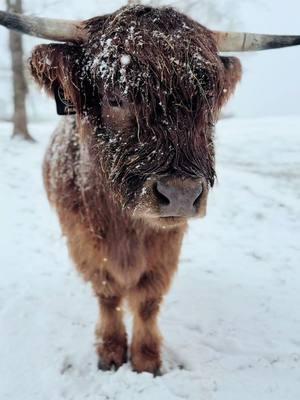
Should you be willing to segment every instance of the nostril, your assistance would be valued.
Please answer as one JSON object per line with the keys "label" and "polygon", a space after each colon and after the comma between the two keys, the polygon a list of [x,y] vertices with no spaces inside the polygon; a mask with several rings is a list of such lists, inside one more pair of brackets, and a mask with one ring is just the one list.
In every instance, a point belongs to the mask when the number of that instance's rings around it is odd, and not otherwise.
{"label": "nostril", "polygon": [[200,205],[201,195],[201,193],[196,199],[193,204],[193,208],[194,206],[197,210],[198,209]]}
{"label": "nostril", "polygon": [[203,189],[204,188],[200,187],[197,192],[198,195],[197,196],[195,200],[194,199],[193,208],[194,206],[197,210],[200,206],[200,201],[202,196],[203,190]]}
{"label": "nostril", "polygon": [[170,204],[170,200],[162,193],[159,190],[158,185],[156,182],[153,186],[153,191],[155,195],[158,200],[160,205],[168,205]]}

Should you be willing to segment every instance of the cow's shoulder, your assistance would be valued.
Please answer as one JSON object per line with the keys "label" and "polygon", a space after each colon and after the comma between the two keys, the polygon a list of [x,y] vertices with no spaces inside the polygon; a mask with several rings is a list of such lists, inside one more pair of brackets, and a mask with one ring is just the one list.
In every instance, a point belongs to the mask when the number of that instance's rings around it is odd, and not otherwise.
{"label": "cow's shoulder", "polygon": [[75,209],[79,207],[80,199],[80,187],[79,183],[80,175],[80,157],[79,134],[75,116],[68,116],[63,118],[54,132],[44,158],[43,169],[44,182],[50,202],[55,206],[62,206],[69,209]]}

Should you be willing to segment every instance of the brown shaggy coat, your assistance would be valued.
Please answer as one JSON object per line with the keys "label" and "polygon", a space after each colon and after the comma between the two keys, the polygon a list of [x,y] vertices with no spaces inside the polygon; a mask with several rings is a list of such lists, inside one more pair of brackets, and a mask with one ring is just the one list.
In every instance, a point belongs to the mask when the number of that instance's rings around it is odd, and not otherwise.
{"label": "brown shaggy coat", "polygon": [[185,189],[194,181],[201,182],[204,188],[198,207],[198,216],[205,215],[207,194],[215,179],[213,133],[213,128],[222,107],[232,93],[241,75],[240,62],[234,57],[219,57],[213,35],[209,30],[172,9],[136,6],[123,8],[115,13],[86,21],[86,29],[89,33],[89,41],[83,45],[63,44],[40,45],[35,49],[30,60],[31,70],[35,80],[51,94],[58,87],[62,88],[65,96],[76,107],[77,115],[65,117],[53,136],[44,161],[44,180],[50,202],[57,211],[63,232],[67,237],[69,252],[77,268],[86,280],[91,282],[100,305],[100,322],[96,332],[101,368],[120,367],[127,359],[127,334],[122,320],[124,300],[127,300],[134,316],[133,336],[130,351],[132,364],[135,370],[157,373],[161,365],[161,338],[157,325],[157,317],[162,299],[168,289],[177,267],[182,240],[187,227],[187,219],[183,217],[162,218],[152,182],[163,176],[173,179],[176,186]]}

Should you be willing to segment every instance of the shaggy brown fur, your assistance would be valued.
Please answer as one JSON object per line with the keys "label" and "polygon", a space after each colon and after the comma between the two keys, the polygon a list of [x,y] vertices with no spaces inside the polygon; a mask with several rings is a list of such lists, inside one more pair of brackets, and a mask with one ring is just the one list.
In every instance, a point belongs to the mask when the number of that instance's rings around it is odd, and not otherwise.
{"label": "shaggy brown fur", "polygon": [[198,216],[205,215],[207,193],[215,178],[214,161],[213,128],[222,106],[233,92],[241,74],[240,62],[234,58],[219,57],[213,35],[209,30],[170,8],[159,9],[141,6],[123,8],[113,14],[88,20],[85,24],[90,39],[83,45],[59,44],[40,45],[35,49],[30,60],[31,70],[35,80],[51,94],[56,87],[63,88],[65,95],[76,107],[77,117],[66,117],[54,135],[44,161],[44,180],[50,202],[56,208],[63,231],[67,238],[70,255],[85,279],[91,281],[100,305],[100,323],[96,332],[102,368],[118,367],[127,360],[127,342],[126,331],[122,320],[124,299],[127,299],[134,316],[133,337],[131,347],[131,360],[135,370],[157,372],[161,365],[160,349],[161,339],[157,325],[159,307],[177,268],[180,249],[187,222],[184,216],[162,218],[154,184],[161,176],[174,179],[177,186],[187,188],[196,180],[204,187],[198,206]]}

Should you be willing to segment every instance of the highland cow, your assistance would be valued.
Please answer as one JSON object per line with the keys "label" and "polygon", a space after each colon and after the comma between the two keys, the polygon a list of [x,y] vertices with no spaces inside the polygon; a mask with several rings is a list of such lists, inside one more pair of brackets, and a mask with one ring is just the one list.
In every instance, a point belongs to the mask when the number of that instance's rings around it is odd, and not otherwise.
{"label": "highland cow", "polygon": [[100,369],[119,367],[127,361],[128,354],[126,329],[123,323],[123,306],[126,299],[134,315],[132,341],[130,351],[133,370],[158,373],[161,366],[161,338],[157,324],[159,309],[177,268],[180,250],[188,219],[205,215],[208,192],[215,182],[214,127],[221,109],[233,92],[241,76],[241,65],[237,58],[220,56],[218,51],[253,50],[299,44],[299,37],[290,37],[213,32],[171,8],[157,8],[136,6],[123,8],[112,14],[80,22],[69,22],[18,16],[14,14],[0,13],[0,23],[10,28],[38,36],[65,42],[36,46],[30,59],[31,73],[38,84],[65,106],[64,112],[77,114],[64,117],[54,134],[44,160],[43,175],[49,201],[57,211],[72,259],[85,280],[91,282],[100,306],[100,322],[96,332]]}

